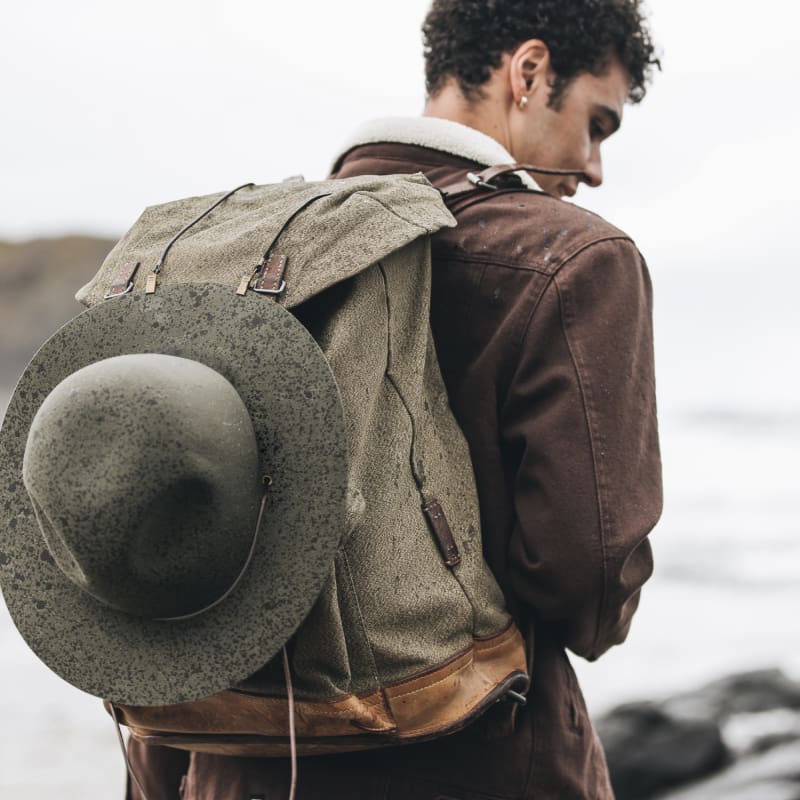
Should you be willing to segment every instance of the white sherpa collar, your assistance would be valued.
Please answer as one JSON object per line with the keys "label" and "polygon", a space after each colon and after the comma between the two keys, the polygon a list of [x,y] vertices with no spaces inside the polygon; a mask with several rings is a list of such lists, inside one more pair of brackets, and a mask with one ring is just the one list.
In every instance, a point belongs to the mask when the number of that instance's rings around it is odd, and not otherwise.
{"label": "white sherpa collar", "polygon": [[[336,162],[350,150],[360,145],[387,142],[423,146],[475,161],[488,167],[516,163],[514,159],[502,145],[494,139],[470,127],[448,120],[430,117],[393,117],[374,120],[361,125],[339,151]],[[528,188],[542,191],[528,173],[518,173]]]}

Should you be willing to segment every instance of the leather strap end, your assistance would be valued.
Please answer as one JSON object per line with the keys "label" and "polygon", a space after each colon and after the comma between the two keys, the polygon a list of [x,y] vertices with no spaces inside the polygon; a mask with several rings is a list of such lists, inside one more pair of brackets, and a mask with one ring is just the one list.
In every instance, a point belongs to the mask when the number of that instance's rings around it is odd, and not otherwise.
{"label": "leather strap end", "polygon": [[438,545],[445,563],[449,568],[453,568],[461,563],[461,557],[453,534],[440,503],[435,499],[425,503],[422,507]]}
{"label": "leather strap end", "polygon": [[130,261],[122,263],[114,276],[113,283],[105,294],[104,299],[112,299],[129,293],[133,288],[134,283],[133,279],[140,265],[139,261]]}

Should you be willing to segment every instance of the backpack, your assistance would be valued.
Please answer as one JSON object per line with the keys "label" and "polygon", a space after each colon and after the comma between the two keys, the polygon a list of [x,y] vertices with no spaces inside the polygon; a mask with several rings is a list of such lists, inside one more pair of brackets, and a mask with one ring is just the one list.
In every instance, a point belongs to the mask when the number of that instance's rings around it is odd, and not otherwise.
{"label": "backpack", "polygon": [[[478,503],[468,446],[450,410],[430,331],[430,234],[455,224],[439,193],[422,175],[354,178],[313,183],[295,180],[268,186],[247,185],[222,196],[193,197],[148,208],[108,256],[94,279],[76,295],[87,307],[129,292],[157,292],[159,285],[182,282],[219,284],[236,293],[257,292],[291,310],[317,340],[335,375],[345,413],[349,457],[347,530],[327,581],[311,612],[287,645],[294,691],[298,754],[331,753],[425,740],[460,730],[501,701],[522,698],[529,684],[523,640],[505,607],[503,595],[483,558]],[[137,740],[147,743],[225,755],[286,756],[290,752],[288,690],[277,658],[241,684],[202,700],[169,706],[106,706]],[[513,717],[515,702],[501,703],[502,715]]]}

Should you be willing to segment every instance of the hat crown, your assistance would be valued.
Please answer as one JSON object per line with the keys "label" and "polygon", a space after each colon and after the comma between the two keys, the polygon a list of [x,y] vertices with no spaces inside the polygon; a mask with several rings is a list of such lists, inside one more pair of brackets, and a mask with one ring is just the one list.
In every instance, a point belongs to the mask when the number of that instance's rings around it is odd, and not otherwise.
{"label": "hat crown", "polygon": [[258,445],[248,411],[236,390],[221,374],[196,360],[150,353],[118,356],[89,365],[71,374],[51,391],[37,413],[30,428],[23,463],[23,477],[50,555],[68,579],[105,605],[142,617],[167,618],[200,612],[226,592],[244,568],[253,538],[261,495]]}

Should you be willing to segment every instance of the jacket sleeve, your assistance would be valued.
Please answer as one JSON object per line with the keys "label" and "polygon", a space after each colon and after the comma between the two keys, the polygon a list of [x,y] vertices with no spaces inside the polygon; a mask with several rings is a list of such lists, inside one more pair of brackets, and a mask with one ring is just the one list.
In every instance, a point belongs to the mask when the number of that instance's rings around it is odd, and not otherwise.
{"label": "jacket sleeve", "polygon": [[501,417],[501,437],[519,460],[513,488],[516,520],[508,551],[509,576],[513,593],[575,653],[592,661],[626,637],[642,586],[653,570],[648,534],[660,516],[662,500],[661,471],[656,418],[652,324],[652,292],[647,268],[632,242],[620,238],[596,242],[571,257],[554,275],[542,293],[522,338],[518,364]]}

